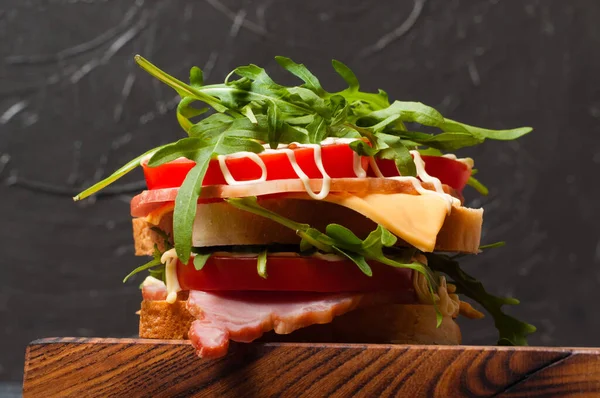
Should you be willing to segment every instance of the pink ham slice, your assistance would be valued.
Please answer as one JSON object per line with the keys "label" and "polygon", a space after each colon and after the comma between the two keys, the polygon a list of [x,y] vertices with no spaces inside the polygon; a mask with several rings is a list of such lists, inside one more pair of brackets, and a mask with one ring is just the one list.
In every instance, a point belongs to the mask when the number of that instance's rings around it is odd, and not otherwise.
{"label": "pink ham slice", "polygon": [[190,291],[187,307],[191,314],[198,319],[192,323],[188,336],[201,358],[216,358],[226,355],[230,340],[238,342],[251,342],[259,338],[266,332],[273,330],[278,334],[288,334],[298,329],[315,324],[323,324],[331,322],[333,318],[359,307],[394,302],[398,300],[393,293],[339,294],[305,293],[279,294],[272,292],[253,292],[218,294],[201,291]]}
{"label": "pink ham slice", "polygon": [[142,296],[144,300],[153,301],[166,300],[167,296],[167,291],[165,283],[159,284],[160,283],[152,284],[148,284],[144,283],[142,286]]}

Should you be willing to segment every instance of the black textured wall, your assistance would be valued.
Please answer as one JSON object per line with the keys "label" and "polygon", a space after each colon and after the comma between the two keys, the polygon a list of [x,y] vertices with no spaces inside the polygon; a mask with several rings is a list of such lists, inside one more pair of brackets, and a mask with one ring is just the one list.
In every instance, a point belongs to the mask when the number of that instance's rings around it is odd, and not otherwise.
{"label": "black textured wall", "polygon": [[[128,200],[140,187],[141,171],[120,183],[113,194],[75,204],[69,198],[77,189],[96,180],[148,148],[182,136],[173,113],[174,93],[133,65],[133,55],[138,52],[171,73],[184,79],[191,65],[202,66],[209,81],[221,81],[230,68],[250,62],[264,65],[275,79],[283,77],[272,57],[281,54],[305,63],[333,90],[342,86],[329,65],[333,57],[354,68],[365,89],[385,88],[393,99],[418,100],[434,106],[454,119],[498,129],[531,124],[536,131],[515,143],[490,142],[465,154],[474,156],[482,179],[492,190],[484,199],[469,191],[470,204],[485,207],[484,243],[507,239],[509,245],[466,262],[466,266],[495,292],[517,296],[523,303],[512,312],[540,327],[531,342],[537,345],[600,346],[600,319],[595,305],[600,298],[600,207],[598,200],[600,89],[600,3],[595,0],[522,0],[286,1],[142,1],[2,0],[0,8],[0,380],[20,380],[25,343],[46,336],[127,336],[135,334],[140,297],[135,283],[123,285],[120,279],[143,260],[133,257]],[[465,343],[494,344],[496,333],[490,320],[463,322]]]}

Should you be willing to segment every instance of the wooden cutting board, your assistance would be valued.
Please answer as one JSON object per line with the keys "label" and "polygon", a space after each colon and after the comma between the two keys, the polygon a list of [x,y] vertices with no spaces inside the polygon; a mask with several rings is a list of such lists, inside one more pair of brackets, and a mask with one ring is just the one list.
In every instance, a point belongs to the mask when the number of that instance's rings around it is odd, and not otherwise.
{"label": "wooden cutting board", "polygon": [[243,396],[341,396],[468,397],[479,396],[567,396],[571,395],[600,396],[600,349],[572,348],[372,345],[275,343],[233,344],[227,357],[212,361],[199,359],[189,342],[160,340],[79,338],[51,338],[34,341],[27,347],[24,380],[24,397],[95,397],[118,396],[128,397]]}

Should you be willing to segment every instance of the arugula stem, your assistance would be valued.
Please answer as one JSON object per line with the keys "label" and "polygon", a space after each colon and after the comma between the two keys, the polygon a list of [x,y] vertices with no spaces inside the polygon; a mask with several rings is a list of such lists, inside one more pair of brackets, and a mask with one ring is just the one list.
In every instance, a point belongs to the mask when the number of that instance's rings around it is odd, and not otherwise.
{"label": "arugula stem", "polygon": [[124,283],[132,276],[142,271],[158,266],[162,265],[161,261],[160,263],[160,258],[154,258],[154,259],[143,265],[136,268],[132,271],[123,279],[123,283]]}
{"label": "arugula stem", "polygon": [[78,201],[90,196],[116,181],[122,177],[129,172],[141,165],[140,164],[141,160],[147,156],[151,156],[163,147],[161,146],[150,150],[130,161],[105,179],[84,190],[73,198],[74,201]]}
{"label": "arugula stem", "polygon": [[275,103],[280,107],[284,107],[287,109],[292,108],[300,114],[309,114],[314,113],[312,109],[288,102],[276,97],[274,97],[255,92],[244,90],[231,86],[220,84],[213,85],[207,85],[199,89],[203,93],[217,98],[230,96],[233,94],[238,95],[244,98],[248,101],[256,100],[261,101],[271,101]]}
{"label": "arugula stem", "polygon": [[231,198],[225,199],[226,202],[239,209],[267,218],[298,232],[304,232],[309,229],[309,225],[295,222],[279,215],[258,205],[256,197],[248,197],[244,198]]}

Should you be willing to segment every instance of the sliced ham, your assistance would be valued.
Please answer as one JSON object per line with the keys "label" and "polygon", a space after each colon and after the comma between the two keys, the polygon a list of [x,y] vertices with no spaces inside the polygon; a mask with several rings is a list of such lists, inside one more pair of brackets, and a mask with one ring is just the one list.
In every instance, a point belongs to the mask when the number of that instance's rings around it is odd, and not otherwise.
{"label": "sliced ham", "polygon": [[193,322],[188,335],[199,356],[205,358],[217,358],[226,354],[230,340],[238,342],[251,342],[259,338],[266,332],[273,330],[278,334],[288,334],[298,329],[312,325],[329,323],[336,317],[357,308],[398,301],[394,293],[336,294],[306,293],[297,293],[251,292],[219,294],[200,291],[190,291],[187,306],[188,310],[197,320]]}
{"label": "sliced ham", "polygon": [[142,295],[143,299],[149,301],[153,301],[166,300],[167,296],[167,289],[165,283],[151,276],[148,276],[142,284]]}

